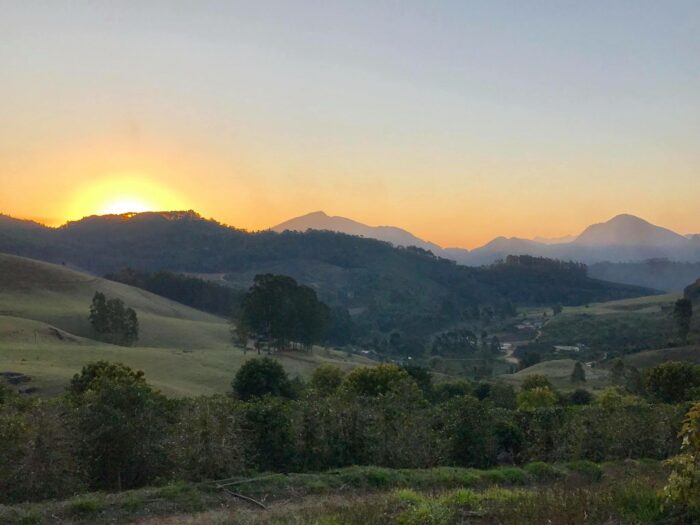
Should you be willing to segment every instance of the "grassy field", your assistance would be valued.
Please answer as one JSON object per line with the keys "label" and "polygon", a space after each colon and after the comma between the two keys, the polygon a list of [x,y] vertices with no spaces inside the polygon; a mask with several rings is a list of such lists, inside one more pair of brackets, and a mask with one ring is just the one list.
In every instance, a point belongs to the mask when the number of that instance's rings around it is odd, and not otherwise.
{"label": "grassy field", "polygon": [[[142,290],[85,274],[60,266],[18,257],[0,254],[0,372],[16,372],[28,375],[33,379],[22,387],[38,388],[42,394],[51,395],[60,392],[70,378],[87,362],[102,359],[121,362],[145,372],[148,379],[166,394],[180,396],[228,392],[234,374],[244,361],[256,356],[255,352],[244,353],[230,344],[230,326],[226,320],[188,307]],[[125,348],[92,340],[87,316],[94,291],[101,291],[109,297],[118,297],[137,311],[140,325],[140,337],[137,346]],[[279,355],[279,359],[291,375],[308,376],[320,363],[331,362],[345,369],[372,364],[370,360],[336,351],[316,348],[310,353],[292,352]]]}
{"label": "grassy field", "polygon": [[581,384],[575,384],[570,381],[570,377],[576,361],[572,359],[559,359],[557,360],[545,361],[512,374],[501,375],[499,379],[518,388],[528,376],[537,374],[546,376],[555,387],[563,391],[569,391],[578,388],[585,388],[591,390],[599,390],[607,387],[611,384],[609,371],[601,368],[592,368],[584,365],[584,369],[586,374],[586,382]]}
{"label": "grassy field", "polygon": [[[665,294],[584,306],[564,308],[562,313],[549,321],[543,328],[540,342],[556,345],[583,345],[587,346],[586,359],[617,356],[666,347],[677,338],[677,328],[672,314],[674,302],[679,298],[681,294]],[[700,337],[700,316],[695,316],[691,337],[696,338]]]}
{"label": "grassy field", "polygon": [[681,361],[700,364],[700,345],[694,345],[690,346],[686,346],[646,351],[624,357],[625,363],[641,369],[655,366],[668,361]]}
{"label": "grassy field", "polygon": [[[194,484],[182,483],[110,494],[98,493],[80,495],[67,500],[0,507],[0,522],[14,525],[59,523],[76,524],[140,523],[144,525],[251,524],[443,525],[463,523],[484,524],[538,525],[545,523],[564,525],[601,523],[630,524],[653,524],[664,518],[659,491],[668,473],[658,461],[629,461],[598,464],[583,461],[557,465],[534,463],[521,467],[502,467],[486,470],[445,467],[425,470],[396,470],[374,467],[353,467],[315,474],[275,474],[228,480],[230,484],[223,490],[216,481]],[[233,496],[231,492],[252,498],[266,508]]]}

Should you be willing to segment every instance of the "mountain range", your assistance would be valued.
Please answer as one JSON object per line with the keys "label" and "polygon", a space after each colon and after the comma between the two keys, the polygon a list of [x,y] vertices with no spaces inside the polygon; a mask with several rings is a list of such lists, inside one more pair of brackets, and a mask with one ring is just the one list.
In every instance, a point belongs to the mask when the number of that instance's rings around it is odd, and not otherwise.
{"label": "mountain range", "polygon": [[539,256],[587,263],[608,262],[631,262],[660,258],[683,262],[700,262],[700,235],[682,235],[629,214],[620,214],[605,222],[590,225],[579,235],[552,239],[538,238],[533,240],[514,237],[498,237],[480,247],[470,250],[455,248],[445,249],[433,243],[418,238],[405,230],[389,226],[374,227],[341,217],[332,217],[322,212],[316,212],[284,222],[270,229],[278,232],[286,230],[303,231],[309,229],[334,231],[384,240],[398,246],[415,246],[431,251],[436,255],[453,260],[461,264],[475,266],[490,264],[511,254]]}
{"label": "mountain range", "polygon": [[481,311],[495,313],[512,311],[513,305],[575,305],[650,294],[653,290],[589,278],[583,265],[529,257],[514,257],[501,264],[485,267],[468,267],[437,256],[424,248],[396,247],[387,242],[330,231],[247,232],[205,219],[192,211],[93,216],[54,229],[0,215],[0,252],[48,261],[99,275],[116,272],[128,268],[144,272],[170,271],[191,274],[239,288],[248,287],[256,274],[267,273],[288,275],[316,290],[320,298],[332,308],[332,319],[352,327],[350,332],[370,344],[374,339],[381,340],[396,330],[402,334],[407,353],[414,342],[423,344],[435,333],[481,315]]}
{"label": "mountain range", "polygon": [[384,241],[394,245],[404,247],[413,246],[427,250],[438,256],[458,261],[461,257],[465,257],[470,251],[460,248],[443,248],[436,244],[419,238],[406,230],[392,226],[370,226],[348,218],[337,216],[330,216],[322,211],[318,211],[290,219],[269,229],[279,233],[286,231],[294,231],[303,232],[309,230],[324,230],[337,232]]}

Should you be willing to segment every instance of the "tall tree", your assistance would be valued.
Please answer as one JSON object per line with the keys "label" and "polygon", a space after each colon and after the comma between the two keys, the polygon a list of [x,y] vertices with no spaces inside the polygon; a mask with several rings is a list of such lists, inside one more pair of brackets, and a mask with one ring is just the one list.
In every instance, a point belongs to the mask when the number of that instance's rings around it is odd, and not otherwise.
{"label": "tall tree", "polygon": [[255,277],[253,284],[244,297],[241,323],[257,335],[280,349],[285,347],[292,341],[307,347],[320,340],[329,321],[329,308],[318,299],[314,290],[309,287],[300,285],[291,277],[271,274],[262,274]]}
{"label": "tall tree", "polygon": [[680,338],[683,342],[687,341],[688,334],[690,330],[691,321],[693,313],[693,306],[691,300],[687,298],[682,298],[677,300],[674,306],[674,316],[678,329],[678,333]]}
{"label": "tall tree", "polygon": [[138,339],[139,331],[139,325],[136,312],[131,308],[126,307],[121,299],[117,298],[107,299],[105,295],[100,292],[96,292],[91,303],[90,310],[89,320],[94,331],[101,339],[114,344],[127,345],[131,345]]}
{"label": "tall tree", "polygon": [[577,361],[574,366],[570,379],[572,383],[581,383],[586,381],[585,371],[581,363],[582,362]]}

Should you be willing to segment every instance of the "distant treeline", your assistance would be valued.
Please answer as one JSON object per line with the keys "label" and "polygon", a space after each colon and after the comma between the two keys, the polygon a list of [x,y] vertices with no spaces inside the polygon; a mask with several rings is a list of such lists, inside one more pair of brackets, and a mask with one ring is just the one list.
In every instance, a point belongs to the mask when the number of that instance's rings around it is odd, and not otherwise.
{"label": "distant treeline", "polygon": [[602,262],[589,265],[589,276],[602,280],[636,285],[663,291],[680,291],[700,277],[700,262],[685,262],[671,261],[667,259],[650,259],[645,261],[620,263]]}
{"label": "distant treeline", "polygon": [[229,318],[239,311],[244,291],[236,289],[199,278],[166,271],[150,272],[142,272],[127,268],[118,272],[105,275],[105,278],[132,286],[137,287],[203,311]]}

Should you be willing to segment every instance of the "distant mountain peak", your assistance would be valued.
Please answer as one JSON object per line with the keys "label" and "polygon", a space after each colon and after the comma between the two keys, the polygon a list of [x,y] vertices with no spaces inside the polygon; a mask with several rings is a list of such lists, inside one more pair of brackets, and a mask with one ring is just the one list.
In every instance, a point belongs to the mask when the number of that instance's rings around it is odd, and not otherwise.
{"label": "distant mountain peak", "polygon": [[588,227],[575,239],[574,243],[579,245],[596,246],[666,246],[684,244],[688,241],[685,237],[665,228],[654,225],[637,216],[625,213],[617,215],[605,222],[594,224]]}
{"label": "distant mountain peak", "polygon": [[333,216],[319,210],[288,220],[269,229],[277,232],[289,231],[326,230],[385,241],[397,246],[414,246],[431,251],[436,255],[445,256],[451,258],[455,256],[451,251],[449,254],[436,244],[419,238],[404,229],[392,226],[370,226],[342,216]]}

